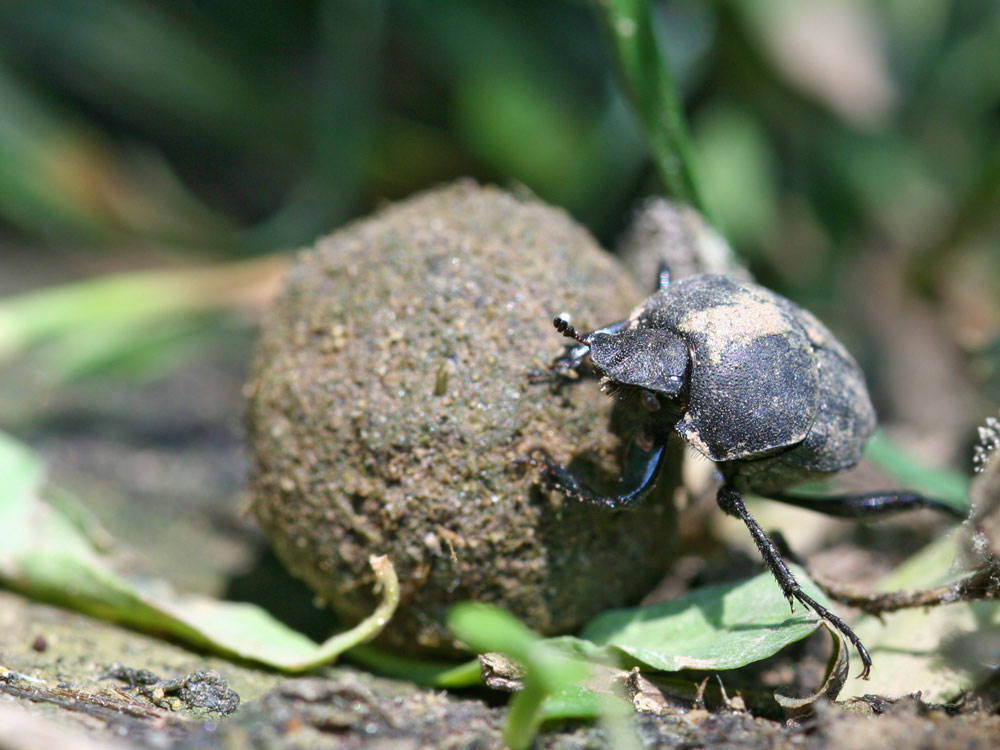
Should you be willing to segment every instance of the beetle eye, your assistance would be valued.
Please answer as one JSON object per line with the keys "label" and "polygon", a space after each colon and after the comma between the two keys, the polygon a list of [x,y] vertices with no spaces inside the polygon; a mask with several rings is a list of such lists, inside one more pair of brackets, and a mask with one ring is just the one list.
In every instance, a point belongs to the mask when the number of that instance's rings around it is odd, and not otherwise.
{"label": "beetle eye", "polygon": [[642,390],[640,393],[640,400],[642,407],[651,412],[659,410],[661,406],[659,398],[653,393],[647,390]]}

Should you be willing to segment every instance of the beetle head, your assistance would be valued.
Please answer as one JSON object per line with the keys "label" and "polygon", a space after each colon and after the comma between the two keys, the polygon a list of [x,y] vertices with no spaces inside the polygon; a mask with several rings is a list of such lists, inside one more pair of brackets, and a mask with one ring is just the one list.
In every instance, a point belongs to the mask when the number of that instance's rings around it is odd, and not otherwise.
{"label": "beetle head", "polygon": [[690,355],[687,345],[680,337],[664,329],[636,328],[613,333],[596,332],[587,337],[585,342],[590,348],[590,356],[595,367],[610,380],[617,384],[645,389],[671,399],[677,398],[685,385]]}

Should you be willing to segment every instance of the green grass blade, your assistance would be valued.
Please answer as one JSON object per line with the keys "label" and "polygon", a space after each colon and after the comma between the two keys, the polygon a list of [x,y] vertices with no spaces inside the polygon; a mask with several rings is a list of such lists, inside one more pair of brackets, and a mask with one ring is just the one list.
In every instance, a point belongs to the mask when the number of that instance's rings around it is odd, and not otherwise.
{"label": "green grass blade", "polygon": [[671,196],[696,208],[705,216],[710,216],[698,185],[692,148],[682,102],[666,59],[661,52],[653,28],[648,0],[598,0],[597,6],[607,32],[623,85],[647,135],[656,169],[665,187]]}

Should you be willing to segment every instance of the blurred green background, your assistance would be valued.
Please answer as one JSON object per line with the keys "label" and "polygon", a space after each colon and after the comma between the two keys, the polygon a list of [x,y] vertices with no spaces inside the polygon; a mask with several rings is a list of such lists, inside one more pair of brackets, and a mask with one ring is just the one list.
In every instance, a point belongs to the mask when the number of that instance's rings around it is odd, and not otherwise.
{"label": "blurred green background", "polygon": [[[619,82],[598,14],[585,0],[290,0],[281,3],[223,0],[33,0],[0,6],[0,421],[28,434],[57,410],[63,390],[87,382],[82,399],[92,411],[109,383],[155,382],[201,351],[232,357],[241,371],[251,328],[281,276],[283,254],[382,204],[460,175],[526,189],[566,209],[611,248],[639,198],[661,192],[642,131]],[[1000,9],[996,0],[683,0],[652,4],[657,37],[669,59],[688,112],[700,189],[724,233],[761,281],[809,307],[840,333],[867,369],[882,419],[916,455],[941,464],[965,466],[974,424],[1000,401]]]}

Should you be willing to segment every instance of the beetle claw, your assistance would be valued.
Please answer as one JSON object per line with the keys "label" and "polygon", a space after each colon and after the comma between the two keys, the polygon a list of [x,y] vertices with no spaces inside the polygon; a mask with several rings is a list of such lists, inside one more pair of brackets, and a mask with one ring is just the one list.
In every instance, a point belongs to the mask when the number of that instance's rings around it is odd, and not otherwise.
{"label": "beetle claw", "polygon": [[535,446],[528,449],[526,455],[516,457],[510,462],[516,469],[523,469],[526,467],[537,468],[541,466],[547,469],[556,463],[545,448],[540,446]]}
{"label": "beetle claw", "polygon": [[553,382],[556,380],[556,374],[552,369],[546,370],[537,370],[533,369],[527,371],[526,376],[529,383],[534,384]]}

